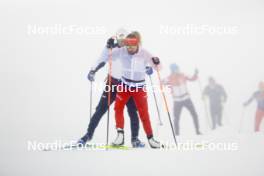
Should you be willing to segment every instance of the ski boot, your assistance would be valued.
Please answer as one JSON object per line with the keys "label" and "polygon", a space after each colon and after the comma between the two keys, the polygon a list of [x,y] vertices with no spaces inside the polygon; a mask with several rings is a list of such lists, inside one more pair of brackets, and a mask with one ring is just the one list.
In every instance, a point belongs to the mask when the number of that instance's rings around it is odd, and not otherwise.
{"label": "ski boot", "polygon": [[154,149],[158,149],[162,147],[163,149],[163,145],[159,144],[161,143],[157,141],[152,137],[149,137],[148,140],[150,147]]}
{"label": "ski boot", "polygon": [[117,136],[114,142],[112,142],[112,146],[116,146],[116,147],[124,145],[124,130],[122,129],[117,129]]}
{"label": "ski boot", "polygon": [[199,130],[195,132],[197,133],[195,134],[199,135],[203,135],[202,134]]}
{"label": "ski boot", "polygon": [[87,132],[82,138],[77,141],[77,146],[80,147],[84,147],[85,146],[87,142],[91,141],[92,137],[90,137],[90,134],[89,136]]}
{"label": "ski boot", "polygon": [[132,138],[131,143],[133,148],[141,148],[145,147],[145,143],[144,143],[141,141],[136,137],[137,138]]}

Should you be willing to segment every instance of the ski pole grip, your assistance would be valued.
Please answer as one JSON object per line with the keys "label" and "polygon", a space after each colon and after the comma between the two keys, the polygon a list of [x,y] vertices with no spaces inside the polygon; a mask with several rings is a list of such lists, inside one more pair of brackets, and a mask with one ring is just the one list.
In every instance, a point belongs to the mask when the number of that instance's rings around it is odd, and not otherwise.
{"label": "ski pole grip", "polygon": [[152,59],[151,57],[152,61],[155,65],[159,65],[160,63],[160,59],[157,57],[152,57]]}

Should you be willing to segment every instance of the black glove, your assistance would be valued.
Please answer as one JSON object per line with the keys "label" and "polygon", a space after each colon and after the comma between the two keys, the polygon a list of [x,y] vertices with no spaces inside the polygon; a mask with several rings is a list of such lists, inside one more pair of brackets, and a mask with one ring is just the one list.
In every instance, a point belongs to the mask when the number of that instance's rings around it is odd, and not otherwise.
{"label": "black glove", "polygon": [[155,65],[159,65],[160,63],[160,59],[157,57],[152,57],[152,60]]}
{"label": "black glove", "polygon": [[106,47],[110,49],[110,48],[114,48],[116,46],[114,42],[114,40],[115,39],[111,38],[107,40],[107,44]]}
{"label": "black glove", "polygon": [[90,70],[90,71],[87,76],[87,79],[92,82],[94,81],[95,73],[95,71],[94,70]]}

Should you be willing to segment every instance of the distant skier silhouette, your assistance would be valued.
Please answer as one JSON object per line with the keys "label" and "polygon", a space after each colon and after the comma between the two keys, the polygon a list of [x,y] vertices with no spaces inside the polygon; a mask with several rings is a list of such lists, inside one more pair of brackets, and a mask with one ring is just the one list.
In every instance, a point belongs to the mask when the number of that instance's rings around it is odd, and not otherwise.
{"label": "distant skier silhouette", "polygon": [[190,112],[193,119],[194,124],[197,136],[198,135],[202,134],[201,133],[199,129],[199,125],[198,116],[194,106],[187,88],[187,81],[193,81],[197,80],[198,76],[198,70],[195,70],[194,76],[190,77],[189,77],[180,72],[180,68],[175,64],[171,64],[170,67],[171,73],[168,77],[163,80],[163,84],[168,85],[171,89],[171,91],[174,103],[174,126],[175,134],[178,135],[180,134],[180,129],[179,125],[181,110],[182,112],[183,107],[187,108],[189,112]]}
{"label": "distant skier silhouette", "polygon": [[212,129],[215,129],[217,125],[220,126],[222,126],[223,105],[227,100],[227,95],[225,90],[222,85],[218,84],[213,77],[209,77],[209,80],[208,78],[209,83],[205,88],[203,92],[203,98],[209,97],[210,110],[210,114],[212,119]]}
{"label": "distant skier silhouette", "polygon": [[253,94],[249,99],[249,100],[244,103],[244,107],[248,106],[253,100],[256,100],[257,102],[257,108],[255,116],[255,132],[261,131],[260,130],[260,125],[262,120],[264,116],[264,82],[260,82],[259,85],[259,90],[258,90],[255,92]]}

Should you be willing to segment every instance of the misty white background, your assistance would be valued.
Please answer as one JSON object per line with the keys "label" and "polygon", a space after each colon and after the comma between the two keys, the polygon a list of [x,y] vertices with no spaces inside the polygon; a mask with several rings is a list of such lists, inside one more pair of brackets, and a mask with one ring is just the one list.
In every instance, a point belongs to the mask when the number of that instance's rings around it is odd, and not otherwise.
{"label": "misty white background", "polygon": [[[242,104],[257,88],[258,82],[264,80],[263,61],[264,2],[259,0],[185,1],[113,1],[57,1],[12,1],[2,0],[0,4],[1,31],[0,36],[0,86],[0,150],[0,175],[33,175],[61,174],[70,175],[75,173],[96,175],[103,174],[131,175],[135,174],[168,175],[177,175],[177,171],[184,175],[191,175],[201,173],[205,175],[263,175],[262,162],[263,154],[263,131],[259,134],[253,134],[255,103],[246,109],[243,124],[243,132],[239,136],[237,132],[242,114]],[[186,74],[192,75],[195,68],[199,69],[201,82],[204,87],[207,83],[208,76],[214,76],[218,82],[224,86],[228,94],[228,101],[225,107],[224,122],[227,126],[217,132],[212,133],[208,130],[198,82],[193,82],[188,85],[193,100],[199,114],[201,130],[204,134],[203,139],[241,142],[247,146],[241,146],[241,153],[195,152],[182,153],[172,152],[155,152],[147,150],[127,152],[118,151],[110,153],[102,152],[70,152],[48,153],[27,151],[27,140],[34,140],[44,142],[77,140],[86,130],[89,120],[89,97],[90,85],[86,77],[89,70],[100,54],[107,40],[119,27],[124,27],[130,30],[138,30],[142,35],[143,47],[161,59],[164,68],[161,73],[162,77],[169,75],[169,63],[177,63]],[[66,26],[73,25],[94,27],[99,26],[104,27],[106,33],[93,35],[29,35],[28,25],[51,26],[59,24]],[[161,34],[160,25],[181,27],[188,24],[216,26],[237,27],[236,33],[224,35],[211,35],[207,33],[200,35]],[[151,120],[158,139],[172,141],[171,133],[162,100],[158,94],[159,103],[165,127],[157,129],[157,116],[154,101],[151,93],[149,93],[149,101]],[[191,139],[200,140],[194,134],[193,124],[188,113],[184,111],[181,120],[183,140]],[[94,142],[105,142],[106,116],[104,116],[94,135]],[[96,74],[97,83],[103,82],[107,72],[107,66]],[[111,110],[110,141],[115,137],[113,110]],[[128,118],[126,114],[126,144],[130,146],[130,132]],[[101,90],[97,90],[93,97],[95,108],[101,94]],[[147,143],[144,133],[141,127],[140,138]],[[157,83],[157,75],[153,74],[153,80]],[[172,100],[167,94],[170,105]]]}

